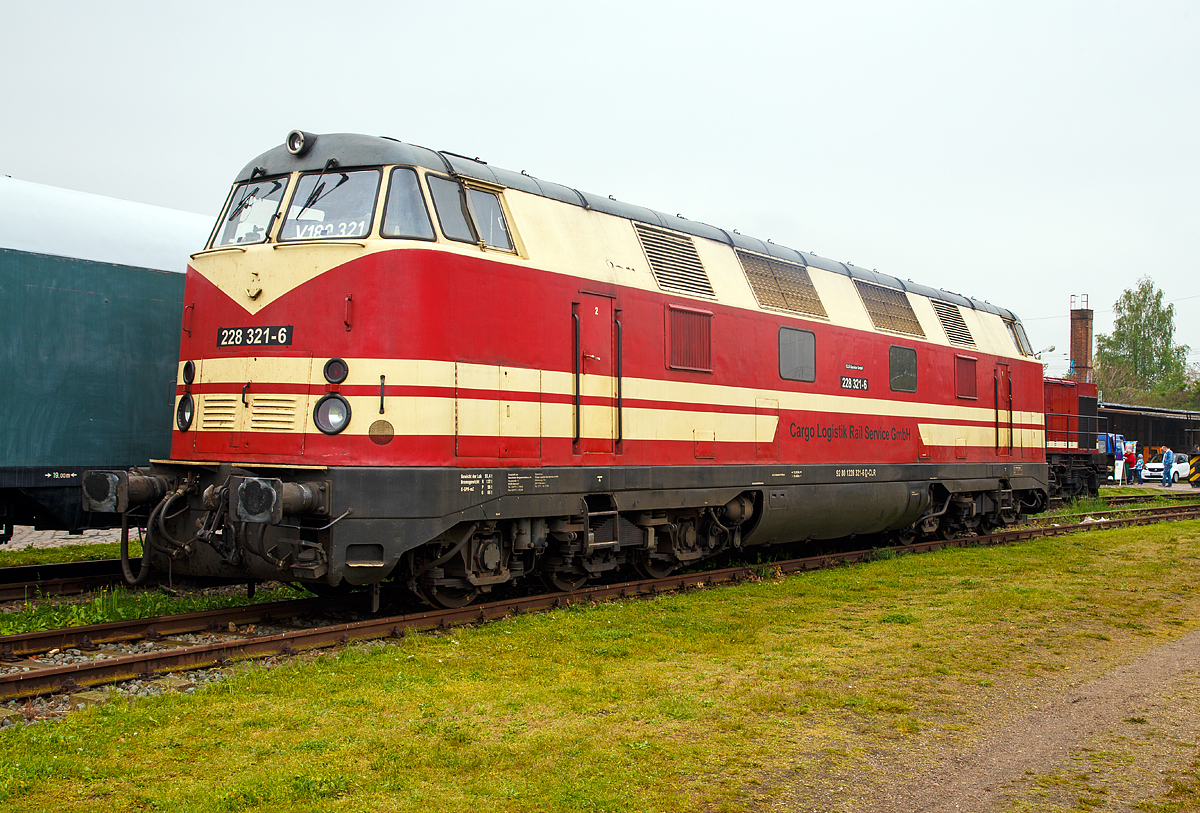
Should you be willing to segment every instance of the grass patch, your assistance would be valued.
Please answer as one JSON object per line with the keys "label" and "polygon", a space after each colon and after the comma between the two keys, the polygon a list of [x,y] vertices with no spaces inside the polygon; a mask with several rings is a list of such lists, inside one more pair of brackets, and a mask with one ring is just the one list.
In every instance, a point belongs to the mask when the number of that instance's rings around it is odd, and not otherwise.
{"label": "grass patch", "polygon": [[[91,544],[65,545],[53,548],[35,548],[31,546],[19,549],[0,548],[0,567],[8,567],[76,562],[120,558],[120,543],[95,543]],[[130,556],[141,557],[141,546],[133,532],[130,542]]]}
{"label": "grass patch", "polygon": [[[254,668],[193,694],[116,703],[73,714],[61,723],[0,731],[0,795],[6,811],[123,809],[308,811],[315,810],[691,811],[765,809],[798,784],[772,778],[804,776],[803,787],[868,764],[872,754],[894,740],[963,731],[970,714],[1000,689],[1081,675],[1101,657],[1115,658],[1168,641],[1197,626],[1200,598],[1200,521],[1057,537],[1012,546],[953,549],[717,589],[520,616],[481,626],[332,651],[277,669]],[[1083,809],[1101,795],[1080,786],[1071,798]]]}
{"label": "grass patch", "polygon": [[236,606],[308,597],[308,592],[288,587],[258,591],[252,600],[242,594],[198,592],[171,596],[157,590],[131,591],[119,585],[92,592],[81,598],[34,598],[26,600],[20,609],[0,614],[0,635],[4,635],[151,617],[179,613],[196,612]]}

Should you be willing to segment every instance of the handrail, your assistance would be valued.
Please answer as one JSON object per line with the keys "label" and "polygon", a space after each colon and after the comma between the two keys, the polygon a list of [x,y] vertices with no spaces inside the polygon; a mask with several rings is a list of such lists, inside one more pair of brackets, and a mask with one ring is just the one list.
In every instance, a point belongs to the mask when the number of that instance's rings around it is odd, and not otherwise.
{"label": "handrail", "polygon": [[623,409],[622,369],[623,351],[623,339],[622,324],[619,319],[615,321],[617,329],[617,346],[616,375],[617,395],[616,399],[617,417],[617,429],[616,442],[621,442],[623,438],[623,419],[622,415]]}
{"label": "handrail", "polygon": [[1013,406],[1013,398],[1012,383],[1011,376],[1007,378],[1008,388],[1008,392],[1009,442],[1008,447],[1011,452],[1015,445],[1014,441]]}
{"label": "handrail", "polygon": [[574,325],[574,357],[573,361],[575,414],[573,443],[579,443],[581,435],[581,423],[580,419],[581,405],[581,370],[580,319],[578,313],[573,312],[572,317]]}
{"label": "handrail", "polygon": [[1000,448],[1000,437],[999,433],[1000,429],[999,406],[998,375],[995,371],[993,375],[995,416],[995,451],[998,455]]}

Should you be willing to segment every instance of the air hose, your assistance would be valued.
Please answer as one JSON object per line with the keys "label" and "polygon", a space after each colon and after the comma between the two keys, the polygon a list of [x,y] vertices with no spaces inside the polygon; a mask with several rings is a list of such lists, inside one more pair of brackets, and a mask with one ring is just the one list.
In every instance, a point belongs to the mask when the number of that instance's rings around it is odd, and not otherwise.
{"label": "air hose", "polygon": [[134,576],[132,570],[129,554],[129,537],[128,514],[122,513],[120,548],[120,558],[123,574],[126,581],[130,586],[139,586],[145,582],[150,572],[150,560],[148,547],[143,539],[143,547],[138,576]]}

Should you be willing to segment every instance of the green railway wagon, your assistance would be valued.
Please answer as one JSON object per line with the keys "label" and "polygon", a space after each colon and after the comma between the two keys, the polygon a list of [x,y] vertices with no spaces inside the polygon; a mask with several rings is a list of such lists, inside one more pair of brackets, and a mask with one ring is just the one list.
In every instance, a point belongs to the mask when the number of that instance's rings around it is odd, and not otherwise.
{"label": "green railway wagon", "polygon": [[80,475],[86,468],[124,468],[168,455],[187,254],[202,246],[213,221],[203,216],[4,178],[0,178],[0,542],[10,538],[14,524],[69,531],[112,526],[113,515],[84,513],[79,502]]}

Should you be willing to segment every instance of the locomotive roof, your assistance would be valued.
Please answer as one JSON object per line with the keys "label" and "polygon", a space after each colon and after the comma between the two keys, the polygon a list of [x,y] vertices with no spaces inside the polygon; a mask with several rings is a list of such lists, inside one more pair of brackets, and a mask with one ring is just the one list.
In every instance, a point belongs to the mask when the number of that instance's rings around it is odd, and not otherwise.
{"label": "locomotive roof", "polygon": [[392,138],[349,134],[306,135],[308,149],[301,155],[292,154],[284,144],[265,152],[246,165],[236,178],[235,183],[249,179],[253,173],[271,175],[322,169],[330,159],[336,159],[338,166],[409,165],[515,189],[592,210],[716,241],[790,262],[799,263],[886,287],[952,303],[1016,320],[1016,315],[1006,309],[952,292],[898,279],[892,276],[754,238],[695,221],[538,179],[523,172],[519,173],[492,166],[481,160],[401,142]]}
{"label": "locomotive roof", "polygon": [[214,217],[24,181],[0,175],[0,248],[180,273],[186,272],[189,255],[204,245],[212,229]]}

